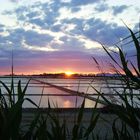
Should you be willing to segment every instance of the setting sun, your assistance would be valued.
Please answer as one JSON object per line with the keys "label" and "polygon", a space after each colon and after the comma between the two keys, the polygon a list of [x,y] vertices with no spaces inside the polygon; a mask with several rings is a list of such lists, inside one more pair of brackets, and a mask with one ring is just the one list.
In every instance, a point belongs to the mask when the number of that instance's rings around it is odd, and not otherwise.
{"label": "setting sun", "polygon": [[73,72],[69,71],[65,72],[66,77],[67,76],[70,76],[74,74]]}

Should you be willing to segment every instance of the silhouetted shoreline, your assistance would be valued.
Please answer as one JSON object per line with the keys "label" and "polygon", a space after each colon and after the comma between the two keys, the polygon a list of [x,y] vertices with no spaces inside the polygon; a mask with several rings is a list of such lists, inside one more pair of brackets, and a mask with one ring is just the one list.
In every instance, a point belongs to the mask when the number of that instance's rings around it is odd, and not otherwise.
{"label": "silhouetted shoreline", "polygon": [[19,78],[56,78],[60,79],[58,78],[66,79],[70,79],[85,78],[105,78],[114,79],[118,79],[122,78],[122,75],[114,74],[107,73],[91,74],[73,74],[70,76],[66,76],[65,73],[59,73],[57,74],[41,74],[25,75],[12,75],[14,76],[10,75],[1,75],[0,78],[12,78],[10,77]]}

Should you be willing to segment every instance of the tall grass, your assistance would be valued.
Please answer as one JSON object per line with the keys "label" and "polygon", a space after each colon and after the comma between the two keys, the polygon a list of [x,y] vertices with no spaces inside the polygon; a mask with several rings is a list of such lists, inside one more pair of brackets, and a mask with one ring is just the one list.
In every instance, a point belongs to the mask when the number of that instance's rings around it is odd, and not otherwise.
{"label": "tall grass", "polygon": [[20,129],[22,118],[22,106],[25,100],[29,101],[29,102],[37,107],[37,106],[33,101],[28,98],[26,98],[24,97],[29,83],[29,80],[26,85],[22,90],[22,88],[21,81],[18,82],[17,91],[17,98],[15,97],[15,93],[13,97],[14,85],[14,81],[12,77],[11,85],[10,89],[6,84],[1,81],[0,82],[4,88],[6,93],[6,96],[3,95],[1,89],[0,92],[0,139],[3,140],[11,140],[9,139],[15,140],[19,140],[21,137],[21,132],[20,134],[21,127]]}
{"label": "tall grass", "polygon": [[[133,93],[135,93],[136,90],[140,90],[140,44],[138,39],[131,29],[130,28],[126,26],[130,33],[132,38],[133,44],[136,50],[136,61],[137,65],[135,65],[130,61],[132,60],[128,60],[125,54],[122,50],[122,49],[117,46],[118,48],[118,52],[120,59],[121,64],[119,63],[105,46],[103,45],[102,44],[103,48],[112,60],[121,70],[121,72],[115,68],[115,66],[112,66],[116,69],[114,70],[117,71],[121,77],[122,81],[124,82],[126,87],[124,89],[122,93],[119,92],[115,90],[115,92],[118,96],[120,98],[121,104],[118,105],[114,104],[107,99],[104,95],[95,89],[96,91],[108,104],[109,109],[117,116],[112,125],[112,127],[113,139],[118,140],[124,139],[128,139],[133,140],[131,139],[139,140],[140,138],[140,116],[139,103],[140,99],[139,96],[134,96]],[[118,122],[119,123],[121,124],[120,127],[117,127]],[[122,72],[126,74],[125,75],[120,73]]]}

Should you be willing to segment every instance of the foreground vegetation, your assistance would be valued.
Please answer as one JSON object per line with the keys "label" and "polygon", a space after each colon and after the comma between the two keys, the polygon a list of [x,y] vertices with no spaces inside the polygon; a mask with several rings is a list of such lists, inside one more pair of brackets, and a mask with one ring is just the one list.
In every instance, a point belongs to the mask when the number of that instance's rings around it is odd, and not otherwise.
{"label": "foreground vegetation", "polygon": [[[74,122],[69,129],[67,122],[67,118],[60,119],[58,114],[52,112],[49,100],[48,101],[48,109],[45,116],[40,112],[39,106],[34,103],[33,101],[28,98],[25,98],[25,94],[28,87],[29,81],[24,88],[21,85],[21,81],[18,82],[17,91],[15,92],[13,77],[12,79],[10,89],[4,82],[0,81],[1,84],[5,90],[7,96],[4,95],[0,89],[0,140],[58,140],[56,139],[63,140],[68,140],[66,139],[77,140],[84,139],[86,140],[91,139],[95,140],[98,139],[102,139],[106,140],[110,139],[117,140],[140,140],[140,118],[139,103],[140,99],[138,96],[134,97],[133,92],[140,89],[140,47],[139,42],[137,38],[133,32],[128,28],[129,32],[130,31],[133,42],[136,49],[137,64],[135,65],[131,62],[128,61],[123,51],[118,46],[118,52],[121,62],[121,64],[117,62],[112,54],[103,44],[103,47],[114,63],[114,65],[112,65],[118,74],[122,75],[121,74],[115,66],[117,66],[125,73],[125,77],[123,74],[122,79],[126,86],[124,88],[123,93],[118,93],[120,92],[115,91],[118,95],[120,99],[120,104],[115,104],[108,100],[104,95],[104,94],[97,90],[93,86],[93,88],[99,95],[96,104],[92,110],[92,114],[89,119],[89,122],[85,127],[83,123],[84,112],[85,98],[79,110]],[[34,105],[37,109],[33,120],[24,130],[22,123],[22,106],[25,100],[29,102]],[[104,118],[102,118],[101,114],[95,110],[97,106],[99,97],[102,97],[107,104],[108,104],[107,108],[111,113],[115,114],[114,120],[109,122]],[[98,126],[99,119],[111,126],[111,131],[109,135],[108,133],[103,137],[100,136],[102,135],[95,130]],[[15,93],[19,95],[16,98]],[[99,63],[96,61],[97,65]],[[133,70],[130,68],[132,66]]]}

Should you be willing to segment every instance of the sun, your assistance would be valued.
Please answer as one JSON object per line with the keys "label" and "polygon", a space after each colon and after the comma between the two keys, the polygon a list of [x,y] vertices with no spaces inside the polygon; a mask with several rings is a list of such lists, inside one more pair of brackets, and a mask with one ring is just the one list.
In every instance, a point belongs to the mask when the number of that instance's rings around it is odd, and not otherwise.
{"label": "sun", "polygon": [[66,76],[70,76],[74,74],[74,73],[70,71],[66,71],[65,74]]}

